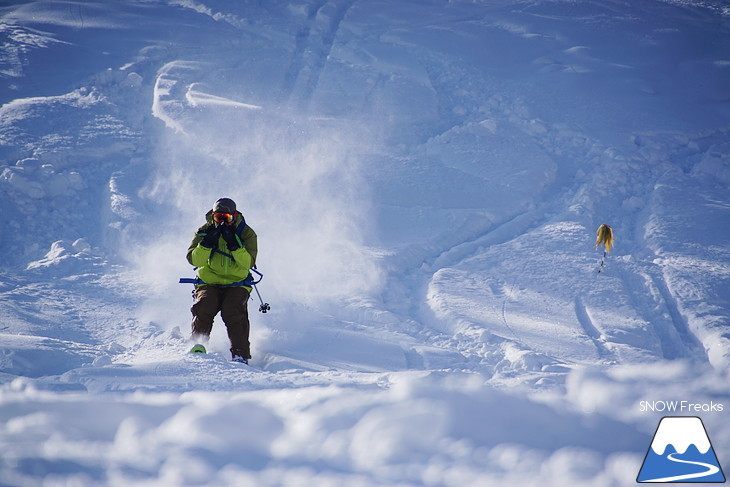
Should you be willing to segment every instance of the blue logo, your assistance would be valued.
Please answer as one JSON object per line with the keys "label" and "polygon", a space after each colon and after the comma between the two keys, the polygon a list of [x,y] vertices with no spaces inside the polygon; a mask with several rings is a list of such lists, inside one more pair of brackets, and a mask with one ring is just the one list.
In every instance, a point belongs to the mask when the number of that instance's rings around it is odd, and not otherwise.
{"label": "blue logo", "polygon": [[725,477],[706,431],[700,417],[682,417],[664,417],[660,421],[637,478],[637,482],[642,483],[697,482],[708,483],[722,483],[726,481]]}

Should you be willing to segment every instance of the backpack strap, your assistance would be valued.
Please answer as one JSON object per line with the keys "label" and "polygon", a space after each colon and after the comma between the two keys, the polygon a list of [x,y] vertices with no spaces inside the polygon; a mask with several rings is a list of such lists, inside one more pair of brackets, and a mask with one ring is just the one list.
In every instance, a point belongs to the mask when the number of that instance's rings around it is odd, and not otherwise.
{"label": "backpack strap", "polygon": [[234,234],[237,242],[240,247],[244,247],[242,240],[242,233],[244,229],[245,229],[247,225],[245,219],[241,213],[239,212],[241,216],[241,221],[236,227]]}
{"label": "backpack strap", "polygon": [[245,219],[241,213],[239,212],[241,216],[241,221],[236,227],[236,233],[239,237],[241,235],[247,224],[246,223]]}

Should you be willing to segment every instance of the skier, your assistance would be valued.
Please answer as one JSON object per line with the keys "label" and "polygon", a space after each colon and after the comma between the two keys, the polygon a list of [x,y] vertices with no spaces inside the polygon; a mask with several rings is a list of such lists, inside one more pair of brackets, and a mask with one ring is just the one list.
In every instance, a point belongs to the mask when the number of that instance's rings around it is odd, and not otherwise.
{"label": "skier", "polygon": [[199,228],[187,251],[187,261],[196,268],[199,281],[194,290],[194,303],[191,308],[192,315],[192,339],[196,344],[190,352],[205,352],[205,345],[208,341],[216,314],[220,312],[226,327],[231,346],[232,360],[247,364],[251,357],[249,338],[250,327],[247,304],[251,290],[246,281],[251,268],[254,267],[257,254],[257,236],[254,230],[246,224],[242,214],[236,210],[236,203],[229,198],[221,198],[216,201],[212,209],[206,215],[206,223]]}

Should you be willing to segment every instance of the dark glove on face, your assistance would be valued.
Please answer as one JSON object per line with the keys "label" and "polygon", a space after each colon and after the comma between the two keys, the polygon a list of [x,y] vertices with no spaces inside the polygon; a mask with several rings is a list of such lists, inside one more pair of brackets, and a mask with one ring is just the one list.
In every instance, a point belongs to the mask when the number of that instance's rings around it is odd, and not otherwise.
{"label": "dark glove on face", "polygon": [[212,248],[217,245],[218,239],[220,236],[220,229],[213,225],[209,225],[205,230],[205,235],[200,243],[201,246],[208,248]]}
{"label": "dark glove on face", "polygon": [[221,232],[221,236],[223,237],[227,244],[228,249],[231,251],[237,250],[241,247],[235,233],[232,228],[228,225],[222,225]]}

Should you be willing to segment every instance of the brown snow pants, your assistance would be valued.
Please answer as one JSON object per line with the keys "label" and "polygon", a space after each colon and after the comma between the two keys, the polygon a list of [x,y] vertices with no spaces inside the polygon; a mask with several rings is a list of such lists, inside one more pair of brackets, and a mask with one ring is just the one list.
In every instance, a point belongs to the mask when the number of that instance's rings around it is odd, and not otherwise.
{"label": "brown snow pants", "polygon": [[227,329],[228,336],[230,341],[232,354],[241,356],[245,358],[251,358],[249,338],[250,326],[247,306],[250,292],[245,288],[236,286],[228,287],[209,285],[204,285],[197,288],[194,292],[194,303],[190,309],[193,315],[192,324],[192,338],[196,341],[207,341],[212,330],[214,318],[219,311]]}

